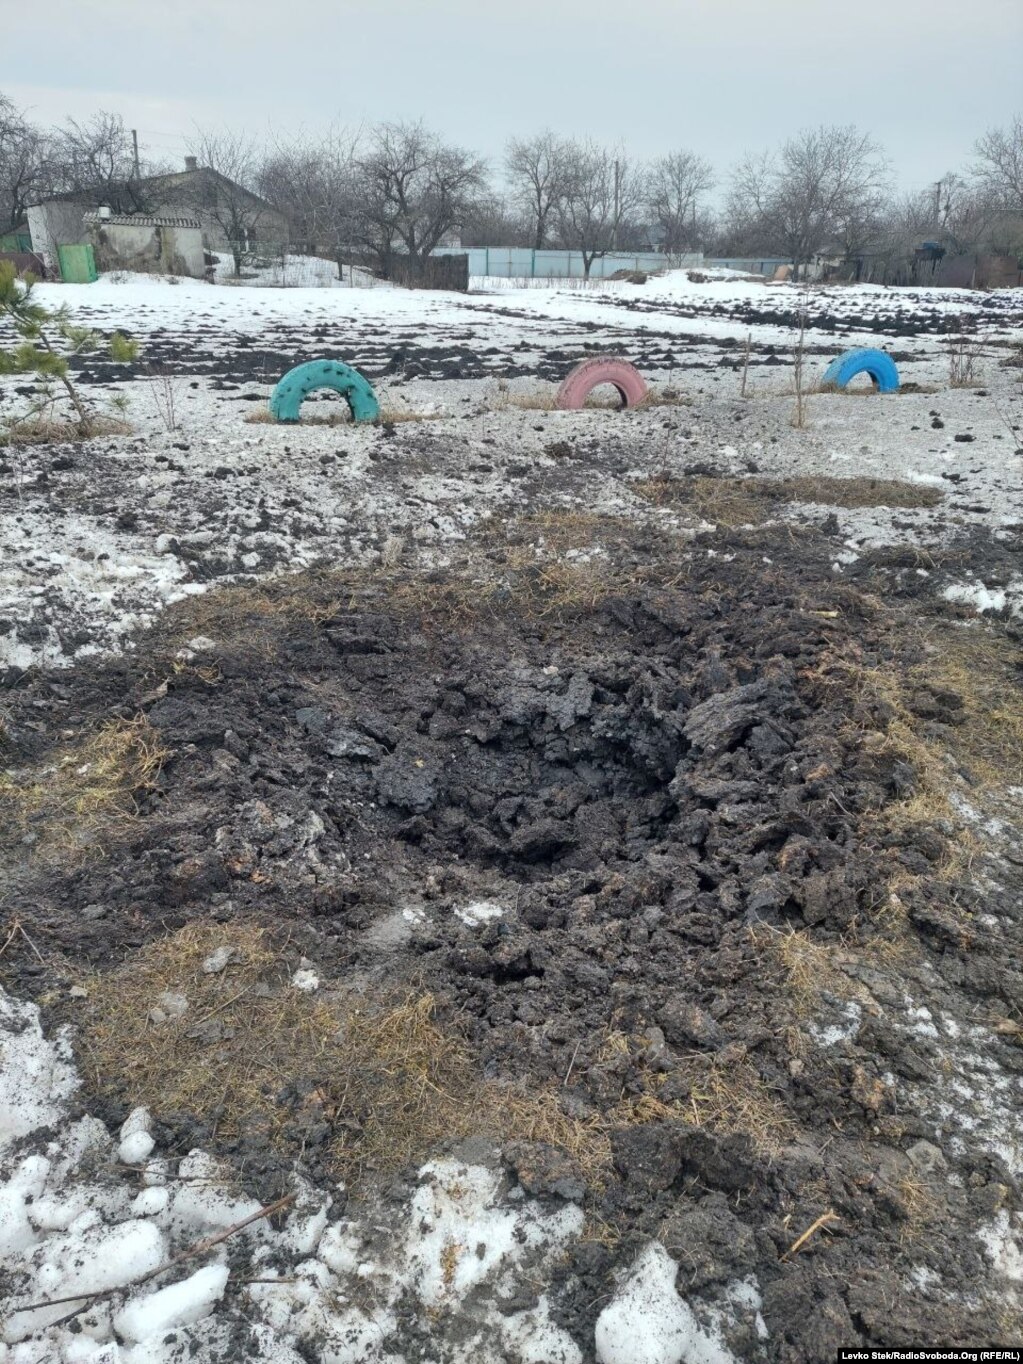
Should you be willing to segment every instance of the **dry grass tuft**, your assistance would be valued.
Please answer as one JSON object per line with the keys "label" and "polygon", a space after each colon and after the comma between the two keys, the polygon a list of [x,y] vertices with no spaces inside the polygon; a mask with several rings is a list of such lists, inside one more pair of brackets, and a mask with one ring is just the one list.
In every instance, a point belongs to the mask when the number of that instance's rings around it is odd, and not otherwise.
{"label": "dry grass tuft", "polygon": [[[923,644],[924,661],[902,668],[887,666],[868,668],[844,660],[836,662],[830,672],[838,684],[852,687],[860,716],[857,735],[862,745],[875,752],[893,754],[911,766],[917,778],[917,791],[888,809],[891,817],[900,825],[952,814],[953,775],[958,769],[969,778],[970,798],[998,800],[1010,786],[1023,784],[1023,690],[1017,648],[1011,639],[984,623],[963,626],[947,625],[929,632]],[[950,708],[956,723],[935,726],[926,715],[928,698],[937,698]]]}
{"label": "dry grass tuft", "polygon": [[[150,1107],[157,1117],[178,1114],[203,1115],[225,1136],[248,1136],[290,1151],[299,1147],[311,1128],[329,1127],[329,1153],[339,1176],[350,1181],[369,1171],[393,1171],[423,1159],[446,1140],[472,1134],[549,1142],[571,1153],[591,1179],[609,1167],[610,1149],[601,1121],[569,1119],[561,1110],[556,1088],[522,1091],[482,1079],[479,1064],[460,1034],[439,1022],[436,999],[410,989],[372,998],[325,992],[309,994],[290,986],[289,968],[263,928],[238,922],[227,926],[193,924],[148,947],[114,973],[92,977],[81,1037],[84,1069],[95,1090]],[[204,972],[202,963],[222,947],[230,950],[230,964],[218,972]],[[185,1012],[175,1015],[175,996],[187,1001]]]}
{"label": "dry grass tuft", "polygon": [[690,511],[694,517],[729,528],[744,525],[757,525],[775,517],[782,506],[792,503],[807,503],[848,508],[883,506],[910,508],[935,506],[943,500],[943,492],[932,487],[891,480],[862,478],[804,477],[782,478],[753,477],[675,476],[663,474],[632,484],[635,491],[655,505],[675,507]]}
{"label": "dry grass tuft", "polygon": [[210,638],[225,652],[269,660],[276,657],[296,628],[314,626],[337,614],[351,598],[351,588],[340,575],[313,571],[264,580],[257,585],[230,585],[190,597],[167,608],[159,628],[167,640],[167,667],[179,667],[171,661],[175,652],[198,634]]}
{"label": "dry grass tuft", "polygon": [[842,999],[862,998],[866,992],[841,968],[849,954],[840,945],[816,942],[803,930],[791,929],[781,931],[762,925],[750,930],[754,942],[777,961],[784,975],[787,993],[792,1001],[797,1016],[806,1017],[815,1012],[823,991]]}
{"label": "dry grass tuft", "polygon": [[799,1024],[790,1028],[790,1048],[795,1056],[803,1054],[807,1040],[801,1025],[819,1013],[824,994],[843,1001],[857,1002],[870,1011],[876,1008],[871,992],[856,979],[856,968],[861,966],[891,971],[905,965],[914,954],[908,916],[894,889],[887,902],[872,915],[872,935],[864,940],[849,939],[838,942],[817,942],[806,930],[791,928],[781,930],[765,925],[757,925],[750,930],[752,940],[767,962],[775,964],[783,979],[785,991]]}
{"label": "dry grass tuft", "polygon": [[[243,420],[248,424],[261,424],[270,425],[335,427],[352,425],[352,419],[347,405],[343,403],[330,403],[331,411],[324,414],[307,412],[305,408],[297,423],[278,423],[268,407],[259,407],[250,412]],[[446,415],[443,411],[420,412],[407,408],[382,405],[378,422],[372,425],[389,425],[444,420]]]}
{"label": "dry grass tuft", "polygon": [[433,624],[468,624],[509,612],[531,620],[591,612],[617,587],[609,566],[599,560],[572,562],[543,557],[528,549],[508,552],[504,563],[477,575],[454,575],[429,578],[410,576],[393,580],[388,591],[388,605],[400,611],[408,611]]}
{"label": "dry grass tuft", "polygon": [[980,384],[983,378],[981,363],[984,348],[983,343],[976,338],[960,335],[950,339],[948,343],[949,375],[949,386],[954,389],[972,388]]}
{"label": "dry grass tuft", "polygon": [[688,1090],[688,1098],[664,1102],[657,1094],[657,1080],[664,1077],[650,1077],[651,1083],[643,1094],[625,1100],[609,1114],[613,1124],[624,1125],[661,1121],[683,1122],[717,1135],[744,1135],[763,1154],[775,1154],[796,1136],[797,1127],[784,1104],[763,1079],[745,1056],[731,1056],[726,1052],[712,1056],[695,1054],[684,1057],[672,1077],[676,1086],[680,1081]]}
{"label": "dry grass tuft", "polygon": [[100,850],[106,833],[137,814],[137,794],[152,789],[168,752],[147,719],[142,715],[131,721],[114,721],[104,726],[96,735],[65,747],[40,771],[0,774],[0,817],[9,828],[34,836],[37,848],[72,855]]}
{"label": "dry grass tuft", "polygon": [[520,390],[511,390],[500,380],[491,410],[496,411],[518,410],[551,412],[557,410],[557,398],[558,386],[551,384]]}
{"label": "dry grass tuft", "polygon": [[[197,634],[211,638],[223,653],[267,660],[277,657],[297,631],[313,628],[358,607],[387,610],[416,617],[424,627],[460,628],[512,613],[527,619],[547,619],[594,610],[619,584],[603,556],[573,561],[527,546],[509,546],[497,560],[430,574],[386,568],[288,575],[253,587],[238,585],[212,591],[185,600],[169,609],[160,627],[166,641],[166,667],[174,667],[174,652]],[[583,531],[564,529],[567,538]]]}
{"label": "dry grass tuft", "polygon": [[0,432],[0,445],[49,444],[77,442],[97,437],[131,434],[134,429],[128,421],[104,416],[95,416],[85,425],[70,420],[64,421],[42,418],[32,418],[22,421],[13,421]]}

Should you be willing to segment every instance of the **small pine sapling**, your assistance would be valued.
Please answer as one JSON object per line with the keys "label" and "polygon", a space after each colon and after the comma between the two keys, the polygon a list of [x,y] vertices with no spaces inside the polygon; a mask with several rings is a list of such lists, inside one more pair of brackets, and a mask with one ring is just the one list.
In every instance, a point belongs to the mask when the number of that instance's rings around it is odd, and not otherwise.
{"label": "small pine sapling", "polygon": [[[96,418],[71,378],[69,358],[98,352],[104,345],[103,338],[93,330],[73,324],[67,304],[51,310],[33,297],[36,280],[30,273],[19,279],[13,262],[0,261],[0,316],[9,319],[20,341],[12,350],[0,350],[0,374],[34,373],[39,381],[41,408],[52,406],[57,399],[52,386],[58,380],[74,410],[80,436],[88,436]],[[139,345],[116,331],[104,347],[114,362],[129,363],[138,357]]]}

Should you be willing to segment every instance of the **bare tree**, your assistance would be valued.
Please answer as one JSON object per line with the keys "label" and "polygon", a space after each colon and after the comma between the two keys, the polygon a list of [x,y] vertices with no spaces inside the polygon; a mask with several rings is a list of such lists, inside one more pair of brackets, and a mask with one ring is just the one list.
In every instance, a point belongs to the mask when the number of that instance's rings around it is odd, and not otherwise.
{"label": "bare tree", "polygon": [[853,127],[822,127],[806,130],[784,144],[778,155],[746,158],[734,172],[728,212],[734,234],[760,250],[775,250],[792,257],[794,279],[827,242],[842,239],[881,208],[886,184],[886,167],[881,151],[871,137]]}
{"label": "bare tree", "polygon": [[255,241],[260,222],[268,206],[255,190],[262,158],[259,146],[253,137],[225,130],[217,131],[199,129],[188,147],[205,173],[195,183],[192,193],[196,212],[218,226],[229,244],[236,274],[240,273],[243,256]]}
{"label": "bare tree", "polygon": [[992,193],[983,183],[973,183],[963,175],[949,171],[941,180],[937,213],[935,219],[939,236],[957,255],[974,253],[991,244],[998,220],[1004,217],[1004,201]]}
{"label": "bare tree", "polygon": [[88,121],[81,123],[69,118],[63,128],[53,134],[50,156],[51,177],[54,189],[74,193],[95,205],[106,204],[118,211],[131,212],[146,207],[139,183],[141,176],[137,175],[132,137],[121,116],[107,111],[99,111]]}
{"label": "bare tree", "polygon": [[329,250],[337,264],[339,279],[343,278],[343,266],[350,256],[358,234],[359,219],[359,171],[358,154],[361,132],[332,125],[322,139],[302,138],[287,143],[279,142],[260,168],[257,182],[261,193],[290,217],[293,230],[305,247],[315,252]]}
{"label": "bare tree", "polygon": [[654,161],[647,171],[645,195],[648,212],[663,234],[663,250],[670,255],[679,255],[688,247],[699,245],[700,210],[699,201],[716,182],[711,164],[689,150],[680,150]]}
{"label": "bare tree", "polygon": [[981,137],[975,145],[975,152],[978,159],[975,169],[975,175],[982,189],[1004,206],[1018,212],[1023,212],[1023,115],[1017,115],[1008,129],[991,129]]}
{"label": "bare tree", "polygon": [[558,207],[559,235],[566,246],[581,251],[585,277],[589,277],[593,262],[621,246],[641,196],[641,183],[631,164],[621,151],[600,146],[591,141],[571,144],[571,161],[564,195]]}
{"label": "bare tree", "polygon": [[506,145],[505,168],[513,202],[518,205],[531,224],[532,246],[538,250],[543,248],[547,239],[549,224],[555,220],[569,185],[573,155],[572,145],[547,129],[526,139],[513,139]]}
{"label": "bare tree", "polygon": [[385,277],[389,274],[395,253],[406,254],[413,267],[421,267],[446,234],[462,225],[487,194],[487,171],[485,162],[470,151],[445,144],[421,123],[382,124],[375,129],[368,154],[360,160],[360,212],[362,241],[375,255]]}
{"label": "bare tree", "polygon": [[462,244],[467,247],[531,247],[534,240],[534,226],[523,217],[514,204],[497,195],[484,195],[467,215],[460,231]]}
{"label": "bare tree", "polygon": [[28,205],[47,188],[46,146],[43,134],[28,123],[24,116],[10,100],[0,92],[0,230],[17,227],[24,219]]}

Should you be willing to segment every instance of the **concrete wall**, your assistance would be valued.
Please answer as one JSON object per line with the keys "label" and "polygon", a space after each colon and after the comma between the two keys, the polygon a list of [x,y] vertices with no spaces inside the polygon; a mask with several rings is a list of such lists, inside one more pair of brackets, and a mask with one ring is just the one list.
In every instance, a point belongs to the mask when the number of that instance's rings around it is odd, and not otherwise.
{"label": "concrete wall", "polygon": [[49,271],[59,278],[58,245],[77,244],[86,241],[84,214],[92,209],[92,205],[83,200],[75,202],[55,201],[31,207],[27,211],[27,219],[34,253],[42,257]]}
{"label": "concrete wall", "polygon": [[198,227],[174,226],[143,221],[136,223],[98,221],[87,226],[88,239],[93,244],[98,270],[103,271],[122,270],[204,278],[204,251],[201,231]]}
{"label": "concrete wall", "polygon": [[[220,253],[229,252],[230,246],[226,233],[216,219],[214,212],[203,205],[197,194],[186,191],[168,193],[161,201],[153,203],[151,210],[155,216],[187,216],[198,220],[201,224],[203,239],[207,249]],[[257,245],[280,246],[289,241],[289,225],[286,216],[275,209],[254,207],[248,217],[255,224],[250,230],[251,249],[256,249]]]}

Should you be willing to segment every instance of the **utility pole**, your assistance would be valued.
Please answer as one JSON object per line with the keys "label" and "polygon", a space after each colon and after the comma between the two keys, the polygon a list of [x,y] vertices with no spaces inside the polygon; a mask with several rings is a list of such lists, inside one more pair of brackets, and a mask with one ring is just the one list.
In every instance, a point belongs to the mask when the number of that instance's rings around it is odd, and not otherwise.
{"label": "utility pole", "polygon": [[935,185],[935,206],[934,210],[935,216],[935,223],[940,225],[941,197],[941,190],[943,181],[939,180]]}
{"label": "utility pole", "polygon": [[134,177],[137,182],[140,178],[139,150],[138,143],[138,135],[136,129],[132,129],[133,155]]}
{"label": "utility pole", "polygon": [[612,250],[617,251],[619,243],[619,228],[621,213],[621,162],[616,158],[614,162],[614,211],[612,241]]}

